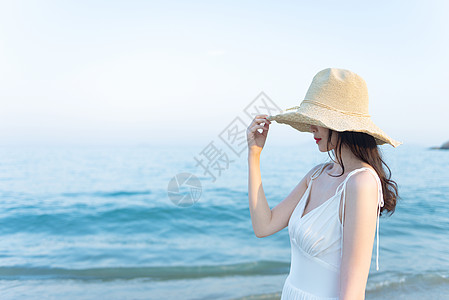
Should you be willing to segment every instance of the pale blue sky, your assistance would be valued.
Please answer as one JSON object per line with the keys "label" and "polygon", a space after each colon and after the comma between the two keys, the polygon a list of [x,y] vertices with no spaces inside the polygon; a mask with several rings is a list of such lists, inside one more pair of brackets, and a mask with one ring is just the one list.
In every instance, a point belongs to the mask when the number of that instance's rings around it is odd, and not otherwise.
{"label": "pale blue sky", "polygon": [[[370,95],[370,113],[375,123],[395,139],[408,143],[427,145],[438,145],[449,139],[449,57],[449,6],[447,1],[277,1],[158,1],[0,1],[0,144],[66,143],[205,144],[215,138],[262,90],[283,109],[299,104],[315,74],[326,67],[344,68],[356,72],[366,80]],[[270,143],[275,144],[289,140],[308,141],[312,136],[297,132],[286,125],[273,123],[269,135]]]}

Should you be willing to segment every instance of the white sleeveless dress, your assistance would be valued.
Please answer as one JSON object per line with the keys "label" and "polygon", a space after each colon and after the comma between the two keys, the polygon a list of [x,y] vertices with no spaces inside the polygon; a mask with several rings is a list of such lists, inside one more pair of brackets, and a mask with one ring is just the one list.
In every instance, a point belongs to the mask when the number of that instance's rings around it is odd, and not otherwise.
{"label": "white sleeveless dress", "polygon": [[365,167],[354,170],[348,174],[344,181],[339,185],[334,195],[319,206],[310,211],[302,217],[306,202],[309,196],[313,180],[319,176],[327,164],[323,164],[312,176],[306,191],[291,215],[288,225],[291,247],[291,263],[290,272],[284,284],[280,300],[334,300],[339,299],[340,285],[340,268],[342,249],[343,226],[339,218],[339,210],[340,200],[342,196],[342,221],[344,217],[344,194],[347,180],[354,174],[366,170],[372,173],[376,178],[378,186],[377,245],[376,267],[378,271],[379,235],[378,237],[380,208],[384,205],[380,180],[376,172],[369,168]]}

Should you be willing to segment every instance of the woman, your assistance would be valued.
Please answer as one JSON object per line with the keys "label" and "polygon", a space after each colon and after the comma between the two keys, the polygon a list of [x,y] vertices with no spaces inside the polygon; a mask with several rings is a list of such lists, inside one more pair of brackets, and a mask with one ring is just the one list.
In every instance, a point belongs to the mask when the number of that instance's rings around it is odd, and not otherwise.
{"label": "woman", "polygon": [[[391,178],[391,171],[382,159],[377,146],[388,143],[397,148],[400,143],[390,138],[372,122],[368,113],[368,94],[365,81],[358,75],[350,71],[342,69],[328,68],[317,73],[313,79],[305,98],[300,105],[286,110],[275,116],[257,115],[247,129],[249,176],[249,204],[253,228],[257,237],[265,237],[273,234],[288,226],[291,245],[291,263],[290,272],[284,284],[281,299],[364,299],[374,240],[377,224],[377,253],[376,266],[378,270],[379,224],[379,216],[386,211],[393,214],[398,196],[397,185]],[[268,205],[262,186],[260,171],[260,156],[272,120],[289,125],[302,132],[311,132],[321,152],[332,152],[333,156],[332,162],[319,165],[311,169],[284,200],[272,209]],[[384,168],[388,169],[388,176]]]}

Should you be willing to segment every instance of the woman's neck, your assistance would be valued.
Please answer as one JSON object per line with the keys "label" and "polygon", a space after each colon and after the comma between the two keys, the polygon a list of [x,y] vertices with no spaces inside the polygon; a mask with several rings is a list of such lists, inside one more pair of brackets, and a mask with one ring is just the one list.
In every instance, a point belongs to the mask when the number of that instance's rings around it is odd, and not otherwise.
{"label": "woman's neck", "polygon": [[[368,165],[355,156],[349,148],[343,145],[341,148],[341,155],[340,159],[342,162],[344,166],[344,173],[346,174],[354,170]],[[336,175],[340,175],[342,172],[342,167],[336,158],[335,161],[332,166],[333,167],[329,170],[329,174]],[[335,150],[333,150],[334,152],[334,157],[335,155]]]}

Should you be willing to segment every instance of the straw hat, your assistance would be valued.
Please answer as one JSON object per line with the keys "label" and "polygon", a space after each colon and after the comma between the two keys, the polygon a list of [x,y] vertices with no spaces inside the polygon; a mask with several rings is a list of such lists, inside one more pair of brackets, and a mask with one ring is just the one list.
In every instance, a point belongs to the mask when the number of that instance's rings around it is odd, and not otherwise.
{"label": "straw hat", "polygon": [[374,137],[378,145],[387,143],[395,147],[399,146],[402,143],[392,139],[383,131],[373,123],[368,112],[368,92],[366,82],[358,75],[348,70],[332,68],[328,68],[319,72],[315,75],[303,101],[297,106],[289,108],[276,115],[267,116],[268,120],[277,122],[287,124],[300,131],[305,132],[311,132],[310,125],[315,125],[331,129],[339,132],[348,131],[364,132]]}

